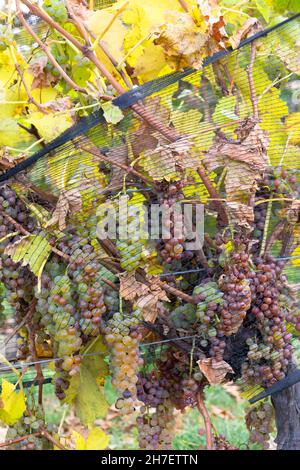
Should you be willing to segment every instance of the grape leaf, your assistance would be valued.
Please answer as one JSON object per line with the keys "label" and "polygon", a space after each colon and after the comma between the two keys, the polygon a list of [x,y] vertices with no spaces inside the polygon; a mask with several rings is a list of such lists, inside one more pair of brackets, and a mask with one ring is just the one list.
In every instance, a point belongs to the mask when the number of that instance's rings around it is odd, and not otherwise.
{"label": "grape leaf", "polygon": [[87,439],[73,429],[72,433],[73,437],[75,437],[76,441],[76,450],[103,450],[107,448],[110,439],[108,435],[102,430],[98,428],[94,427],[90,429]]}
{"label": "grape leaf", "polygon": [[107,102],[101,105],[101,106],[104,112],[104,117],[108,123],[115,124],[116,124],[122,120],[124,116],[120,108],[112,103],[111,102]]}
{"label": "grape leaf", "polygon": [[221,384],[227,374],[228,373],[235,373],[231,367],[227,362],[223,361],[217,361],[212,358],[207,358],[205,359],[201,359],[196,363],[199,365],[200,371],[204,374],[208,381],[212,385],[216,385]]}
{"label": "grape leaf", "polygon": [[2,390],[0,404],[0,420],[6,424],[11,426],[15,424],[19,420],[23,414],[26,408],[26,398],[23,390],[18,391],[20,392],[15,391],[15,386],[11,383],[4,379],[2,381]]}
{"label": "grape leaf", "polygon": [[22,262],[22,266],[28,265],[31,271],[37,276],[38,280],[38,289],[40,289],[42,271],[48,259],[51,252],[51,246],[45,237],[41,235],[28,235],[23,237],[19,240],[13,244],[9,245],[5,248],[5,253],[10,256],[15,263]]}

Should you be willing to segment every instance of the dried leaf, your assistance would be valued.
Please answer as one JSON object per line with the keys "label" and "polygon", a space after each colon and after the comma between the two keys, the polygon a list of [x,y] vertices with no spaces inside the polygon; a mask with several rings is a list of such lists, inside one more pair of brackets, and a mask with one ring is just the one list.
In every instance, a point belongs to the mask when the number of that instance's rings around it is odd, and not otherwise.
{"label": "dried leaf", "polygon": [[226,31],[224,27],[226,24],[220,8],[216,0],[198,0],[198,7],[206,22],[209,28],[208,29],[210,37],[212,38],[219,44],[223,47],[225,47],[224,41],[228,38]]}
{"label": "dried leaf", "polygon": [[254,34],[262,29],[262,27],[257,19],[250,17],[252,18],[248,18],[240,29],[230,37],[229,41],[231,45],[234,49],[237,48],[242,40]]}
{"label": "dried leaf", "polygon": [[141,309],[145,320],[151,323],[154,323],[158,312],[157,307],[158,302],[162,300],[165,301],[169,301],[164,290],[157,284],[161,281],[158,276],[146,275],[146,279],[149,283],[147,286],[147,284],[136,280],[135,272],[120,274],[120,294],[123,299],[134,302],[137,308]]}
{"label": "dried leaf", "polygon": [[153,179],[159,181],[163,179],[169,181],[174,175],[178,169],[184,169],[193,167],[196,163],[196,168],[199,163],[198,159],[195,160],[196,153],[192,159],[192,155],[191,151],[193,144],[191,140],[187,137],[184,137],[170,144],[161,141],[154,151],[148,150],[144,153],[144,157],[142,163],[144,170],[148,172]]}
{"label": "dried leaf", "polygon": [[42,104],[43,108],[56,112],[59,112],[67,110],[71,108],[72,106],[72,102],[70,98],[71,97],[65,96],[67,97],[59,98],[56,100],[48,101]]}
{"label": "dried leaf", "polygon": [[82,206],[82,200],[80,190],[87,189],[87,186],[83,183],[78,187],[73,189],[67,190],[61,190],[61,192],[55,209],[50,220],[46,223],[45,227],[47,227],[58,224],[59,229],[62,231],[66,228],[66,218],[69,213],[75,213],[81,210]]}
{"label": "dried leaf", "polygon": [[30,67],[29,65],[28,70],[34,77],[31,85],[31,89],[39,88],[43,88],[50,87],[53,82],[54,84],[57,80],[57,77],[54,77],[46,68],[48,60],[47,56],[43,56],[31,62]]}
{"label": "dried leaf", "polygon": [[183,13],[174,11],[170,11],[166,16],[166,23],[157,32],[157,38],[155,41],[156,44],[161,45],[171,65],[175,66],[177,68],[182,68],[186,66],[190,66],[196,69],[200,69],[202,67],[203,57],[205,55],[204,50],[208,36],[201,28],[196,25],[192,17],[187,13]]}
{"label": "dried leaf", "polygon": [[249,227],[253,220],[253,209],[247,206],[252,193],[253,195],[257,188],[257,182],[267,167],[268,163],[267,153],[268,141],[267,133],[261,129],[253,119],[247,118],[243,122],[235,131],[238,139],[235,143],[222,136],[217,136],[212,146],[206,153],[202,161],[209,172],[214,170],[219,167],[225,167],[227,171],[224,181],[228,203],[235,203],[228,205],[228,209],[231,216],[232,221],[239,225]]}
{"label": "dried leaf", "polygon": [[227,362],[223,361],[217,361],[213,358],[207,358],[205,359],[201,359],[196,363],[199,365],[200,371],[204,374],[208,381],[212,385],[217,385],[221,383],[225,377],[227,373],[235,373],[231,367]]}
{"label": "dried leaf", "polygon": [[254,219],[254,214],[253,207],[243,204],[236,202],[232,202],[228,201],[226,206],[227,208],[227,212],[229,216],[230,220],[237,224],[238,226],[247,228],[249,231],[253,225]]}

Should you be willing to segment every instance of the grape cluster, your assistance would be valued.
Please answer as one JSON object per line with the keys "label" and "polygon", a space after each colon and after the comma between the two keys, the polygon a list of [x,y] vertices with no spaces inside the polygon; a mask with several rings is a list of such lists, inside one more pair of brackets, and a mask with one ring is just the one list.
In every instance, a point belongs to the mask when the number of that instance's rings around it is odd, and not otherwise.
{"label": "grape cluster", "polygon": [[80,318],[79,322],[82,330],[85,335],[90,335],[95,336],[99,333],[99,329],[103,315],[106,311],[106,306],[104,300],[104,293],[99,276],[99,271],[97,257],[93,246],[89,243],[85,243],[85,240],[81,240],[80,243],[76,242],[76,247],[72,253],[68,270],[69,276],[73,284],[76,284],[77,301],[76,304],[76,312]]}
{"label": "grape cluster", "polygon": [[36,406],[31,412],[25,411],[24,415],[12,426],[9,427],[6,436],[6,440],[12,440],[20,437],[27,436],[27,438],[17,443],[10,447],[14,450],[53,450],[53,444],[48,441],[45,437],[30,435],[41,431],[41,429],[46,429],[50,434],[55,431],[54,426],[50,424],[46,426],[44,412],[40,406]]}
{"label": "grape cluster", "polygon": [[108,321],[105,330],[105,339],[111,354],[110,361],[112,373],[112,384],[120,395],[116,402],[115,406],[123,415],[134,411],[137,400],[137,390],[136,386],[138,379],[137,375],[140,367],[143,363],[142,359],[139,352],[139,344],[142,338],[141,334],[138,330],[141,315],[140,311],[136,309],[132,313],[126,314],[119,312],[114,313],[113,317]]}
{"label": "grape cluster", "polygon": [[160,254],[164,262],[168,264],[181,259],[183,255],[185,238],[184,223],[183,217],[180,205],[178,204],[184,197],[181,190],[184,186],[184,181],[180,181],[167,185],[162,188],[162,194],[160,202],[163,213],[162,222],[163,227],[162,230],[162,239],[159,245]]}
{"label": "grape cluster", "polygon": [[208,280],[203,280],[200,285],[195,288],[193,293],[196,297],[198,302],[196,312],[196,316],[199,321],[200,325],[198,328],[198,333],[204,341],[210,338],[215,337],[217,333],[216,326],[218,319],[218,311],[223,302],[223,298],[224,294],[219,288],[216,282]]}
{"label": "grape cluster", "polygon": [[172,311],[170,317],[172,324],[177,329],[183,329],[187,331],[191,330],[196,321],[196,307],[192,304],[187,303],[180,305],[173,310]]}
{"label": "grape cluster", "polygon": [[[143,224],[145,210],[143,206],[145,198],[140,193],[133,193],[131,197],[127,197],[127,210],[121,206],[119,212],[119,237],[116,244],[120,254],[120,261],[121,267],[127,271],[131,271],[143,265],[145,241],[149,235],[143,230],[142,224]],[[123,237],[123,231],[126,231],[125,237]],[[148,257],[150,253],[146,252],[146,256]]]}
{"label": "grape cluster", "polygon": [[[10,217],[25,227],[27,231],[32,232],[34,229],[34,223],[25,205],[17,195],[15,191],[6,185],[0,187],[0,238],[5,238],[0,244],[0,258],[1,262],[0,279],[0,285],[2,282],[2,291],[5,287],[5,296],[7,301],[14,311],[14,317],[17,324],[21,322],[27,313],[29,305],[33,298],[33,286],[35,283],[35,279],[32,273],[26,267],[22,267],[20,263],[15,263],[9,256],[5,254],[5,248],[10,242],[14,243],[21,237],[16,234],[16,228],[6,216]],[[19,336],[17,342],[18,348],[17,355],[18,359],[27,359],[29,354],[27,331],[25,326],[17,332]]]}
{"label": "grape cluster", "polygon": [[251,272],[250,283],[252,298],[252,304],[251,313],[254,317],[259,336],[255,339],[248,339],[247,342],[249,347],[248,360],[243,365],[243,371],[244,377],[253,382],[257,382],[269,386],[284,377],[287,371],[288,365],[292,355],[292,346],[291,344],[292,334],[286,330],[286,321],[288,314],[284,304],[281,303],[281,293],[285,288],[287,281],[286,276],[282,274],[285,263],[282,261],[276,261],[273,257],[268,255],[264,260],[259,259],[255,260],[255,272]]}
{"label": "grape cluster", "polygon": [[225,275],[222,275],[219,281],[220,288],[224,293],[223,302],[220,308],[221,321],[219,326],[219,330],[224,333],[225,336],[229,336],[236,333],[239,329],[251,304],[251,292],[248,279],[250,271],[249,266],[249,256],[245,251],[245,247],[241,240],[236,240],[237,245],[239,246],[240,252],[235,252],[231,255],[229,260],[225,265]]}
{"label": "grape cluster", "polygon": [[252,253],[256,253],[261,245],[262,239],[263,241],[263,236],[266,218],[267,212],[267,208],[268,204],[266,203],[262,203],[258,205],[257,205],[254,210],[254,228],[253,235],[256,240],[257,240],[258,244],[256,242],[252,248]]}
{"label": "grape cluster", "polygon": [[153,371],[145,375],[140,375],[137,385],[137,393],[138,399],[144,404],[140,409],[140,414],[137,419],[137,425],[139,433],[139,444],[141,449],[170,449],[174,429],[174,407],[170,398],[170,394],[166,387],[167,383],[167,379],[163,378],[159,379]]}
{"label": "grape cluster", "polygon": [[233,450],[238,450],[238,449],[229,443],[224,435],[220,434],[215,436],[214,437],[214,449],[217,450],[228,450],[226,451]]}
{"label": "grape cluster", "polygon": [[248,429],[250,433],[250,442],[259,444],[265,449],[269,449],[269,444],[270,434],[273,430],[274,416],[274,410],[272,405],[268,402],[262,402],[249,410],[246,416],[246,424]]}

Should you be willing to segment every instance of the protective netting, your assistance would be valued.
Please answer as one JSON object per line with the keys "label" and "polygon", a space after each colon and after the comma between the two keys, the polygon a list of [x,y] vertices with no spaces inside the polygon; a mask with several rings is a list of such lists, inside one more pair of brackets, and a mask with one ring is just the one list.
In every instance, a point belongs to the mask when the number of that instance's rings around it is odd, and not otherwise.
{"label": "protective netting", "polygon": [[[56,248],[66,256],[67,275],[59,271],[57,284],[50,296],[60,296],[66,286],[73,285],[66,313],[65,303],[58,310],[41,294],[37,295],[37,306],[42,310],[47,305],[49,316],[42,315],[44,324],[49,322],[51,333],[56,337],[68,328],[80,329],[83,336],[96,335],[104,310],[109,323],[110,313],[105,299],[110,295],[110,310],[117,310],[119,299],[113,284],[117,281],[118,270],[107,257],[108,252],[111,256],[109,242],[105,250],[95,249],[96,229],[101,217],[96,210],[109,202],[114,206],[118,204],[120,192],[133,205],[160,201],[156,193],[164,192],[161,180],[181,182],[182,200],[202,203],[214,213],[217,202],[196,170],[203,167],[212,187],[217,189],[221,202],[234,221],[237,201],[245,207],[248,203],[257,174],[266,173],[264,188],[258,197],[254,221],[259,252],[282,218],[291,217],[291,232],[296,231],[298,220],[292,221],[292,215],[286,207],[284,212],[277,197],[278,179],[283,178],[282,171],[288,172],[288,181],[284,189],[288,202],[299,198],[299,111],[300,39],[299,16],[269,31],[256,35],[234,51],[223,51],[205,60],[201,71],[186,70],[166,76],[134,88],[112,102],[124,112],[124,117],[116,126],[107,122],[101,109],[75,123],[72,127],[34,154],[0,176],[0,182],[33,185],[35,189],[51,195],[56,203],[60,201],[68,205],[70,224],[82,221],[82,229],[78,234],[73,227],[60,227],[62,237]],[[158,334],[160,340],[141,347],[145,349],[145,372],[163,351],[165,342],[180,351],[193,352],[192,365],[207,348],[207,339],[203,340],[203,336],[213,334],[204,327],[192,336],[186,333],[196,319],[202,318],[201,308],[192,306],[188,312],[172,311],[174,322],[185,339],[181,339],[171,331],[165,335],[159,327]],[[195,287],[204,280],[210,266],[202,267],[200,257],[171,265],[167,257],[161,263],[160,278],[192,295]],[[143,257],[143,246],[151,250],[155,244],[140,237],[130,248],[130,243],[120,240],[116,242],[121,258],[121,268],[128,272],[147,265]],[[209,311],[211,315],[222,296],[216,284],[206,282],[197,294],[202,296],[205,302],[204,315]],[[278,261],[297,260],[300,255],[288,253],[278,245],[273,254]],[[94,291],[89,291],[89,300],[85,297],[85,275],[92,277]],[[245,350],[235,351],[236,375],[241,373],[240,357],[245,357]],[[15,346],[11,337],[5,348],[7,359],[12,360]],[[291,281],[297,282],[297,265],[285,267]],[[86,304],[97,290],[93,314],[86,312]],[[40,36],[50,34],[37,21],[35,31]],[[47,268],[41,280],[49,295]],[[15,38],[24,53],[27,39]],[[240,190],[247,194],[244,201],[240,201]],[[57,360],[66,355],[62,347]],[[146,114],[150,118],[144,122],[140,117]],[[97,273],[94,267],[100,263],[102,267]],[[74,342],[78,341],[78,334],[74,331]],[[47,228],[40,232],[47,238]],[[34,365],[35,361],[29,361],[27,366]],[[42,239],[36,250],[43,246]],[[124,324],[124,314],[119,323]]]}

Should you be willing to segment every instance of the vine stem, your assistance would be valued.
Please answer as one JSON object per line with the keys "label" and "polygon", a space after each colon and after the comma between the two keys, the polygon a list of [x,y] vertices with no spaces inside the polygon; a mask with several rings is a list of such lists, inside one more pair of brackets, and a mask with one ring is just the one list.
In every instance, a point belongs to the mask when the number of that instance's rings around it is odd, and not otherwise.
{"label": "vine stem", "polygon": [[57,447],[61,450],[68,450],[59,442],[51,436],[51,435],[46,429],[42,428],[40,434],[40,435],[45,437],[47,440],[51,442]]}
{"label": "vine stem", "polygon": [[21,436],[17,438],[13,439],[10,440],[2,443],[0,443],[0,448],[5,447],[7,447],[23,441],[28,439],[32,437],[37,437],[41,434],[38,432],[37,433],[29,434],[25,436]]}
{"label": "vine stem", "polygon": [[[32,4],[29,0],[21,0],[26,5],[32,13],[44,20],[48,25],[56,30],[72,44],[86,57],[90,60],[107,80],[115,89],[119,94],[123,94],[127,91],[123,87],[106,68],[99,60],[92,49],[86,45],[82,44],[60,25],[56,22],[41,9],[36,4]],[[171,142],[173,142],[181,138],[181,134],[174,128],[164,125],[156,116],[143,106],[141,104],[135,103],[130,108],[152,127],[162,134],[165,138]],[[203,168],[200,168],[199,173],[200,176],[209,193],[212,191],[212,185]],[[221,219],[225,222],[227,218],[226,212],[219,202],[217,205]],[[38,39],[41,43],[41,47],[46,48],[45,51],[49,52],[44,44]],[[214,189],[214,197],[219,197]],[[67,75],[67,82],[70,83],[70,79]],[[31,35],[36,33],[29,31]],[[21,1],[17,0],[18,4]],[[77,18],[77,24],[79,21]],[[64,71],[62,72],[66,75]]]}
{"label": "vine stem", "polygon": [[10,46],[10,50],[14,65],[17,72],[23,85],[28,98],[28,103],[30,104],[34,104],[38,109],[38,110],[44,114],[48,114],[47,113],[43,107],[33,98],[31,94],[28,86],[25,79],[24,78],[24,73],[17,62],[14,51],[12,46]]}
{"label": "vine stem", "polygon": [[256,45],[255,41],[251,43],[251,53],[250,62],[246,70],[247,70],[248,80],[249,83],[250,97],[252,103],[253,111],[254,118],[258,121],[259,120],[258,99],[256,93],[253,75],[253,68],[256,55]]}
{"label": "vine stem", "polygon": [[189,8],[185,0],[178,0],[179,3],[183,9],[187,12],[189,11]]}
{"label": "vine stem", "polygon": [[[64,78],[67,83],[76,91],[81,92],[85,94],[87,93],[85,89],[77,85],[68,75],[59,64],[45,43],[43,43],[30,26],[25,19],[20,8],[20,0],[16,0],[16,4],[18,11],[18,16],[22,23],[29,33],[39,45],[44,52],[47,56],[49,60],[58,71],[63,79]],[[22,0],[26,5],[30,9],[28,2]]]}
{"label": "vine stem", "polygon": [[210,196],[214,199],[216,200],[215,205],[217,209],[221,219],[224,225],[228,225],[228,219],[226,211],[223,205],[218,199],[220,199],[218,192],[216,190],[212,184],[203,167],[199,167],[197,171]]}
{"label": "vine stem", "polygon": [[197,393],[197,406],[199,411],[203,417],[205,426],[206,434],[206,446],[207,450],[213,450],[213,442],[212,427],[212,423],[208,412],[204,402],[204,397],[203,390]]}

